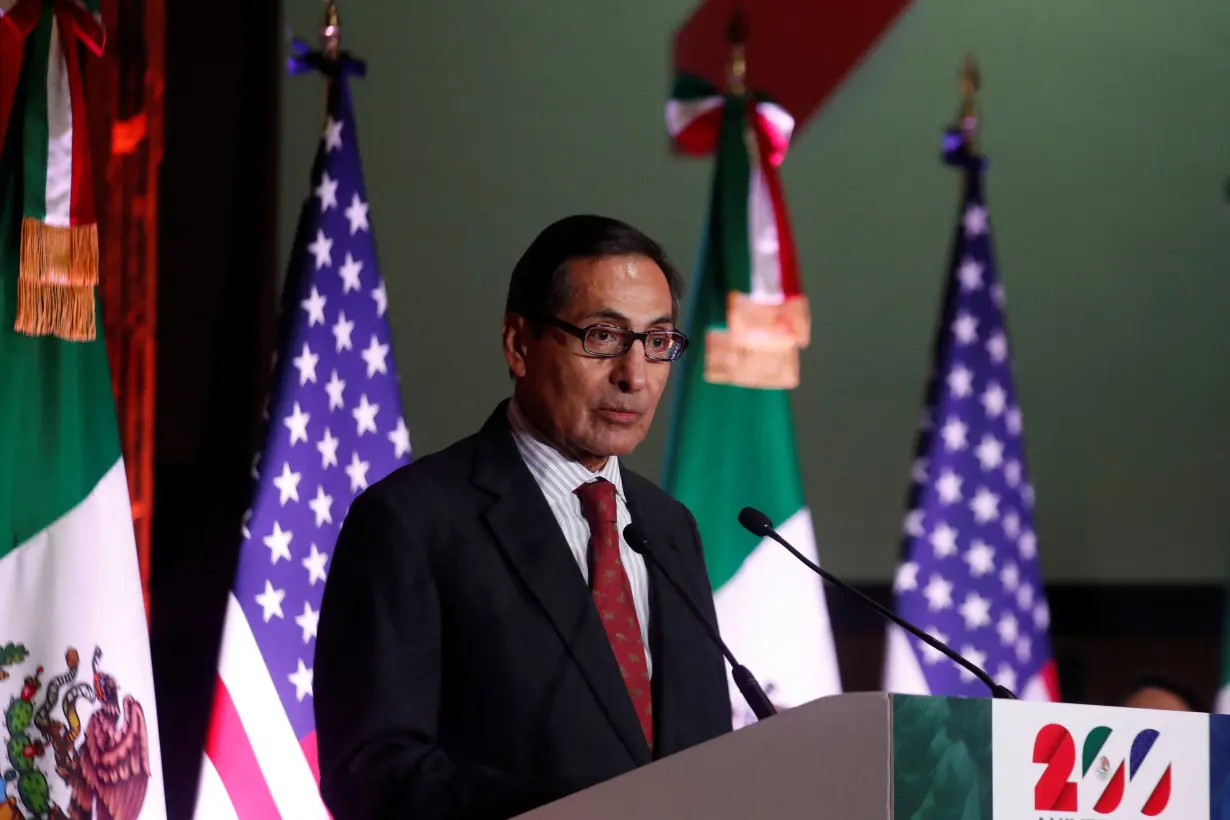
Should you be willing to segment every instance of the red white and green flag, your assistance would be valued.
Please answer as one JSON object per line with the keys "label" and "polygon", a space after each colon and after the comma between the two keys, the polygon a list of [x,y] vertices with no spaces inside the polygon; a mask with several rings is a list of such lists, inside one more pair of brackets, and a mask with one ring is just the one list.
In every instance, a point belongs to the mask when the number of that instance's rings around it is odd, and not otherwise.
{"label": "red white and green flag", "polygon": [[[781,106],[744,90],[738,73],[727,93],[692,75],[679,75],[666,108],[666,122],[676,150],[688,156],[715,156],[712,196],[685,323],[692,345],[681,363],[664,475],[664,487],[693,512],[702,538],[722,634],[741,663],[752,669],[775,703],[786,708],[842,691],[822,581],[778,545],[750,534],[737,523],[739,509],[750,505],[768,514],[784,537],[819,564],[812,522],[802,489],[789,392],[799,381],[799,350],[809,344],[810,320],[778,170],[791,138],[794,120]],[[736,729],[751,720],[740,695],[731,685]]]}
{"label": "red white and green flag", "polygon": [[[150,646],[127,484],[105,344],[100,333],[90,340],[70,341],[56,334],[29,335],[14,328],[26,301],[23,250],[32,217],[32,203],[49,200],[48,146],[78,139],[58,129],[69,125],[51,115],[49,55],[76,49],[61,14],[69,3],[0,0],[0,29],[11,25],[21,12],[22,40],[9,27],[0,36],[0,46],[24,48],[17,78],[6,98],[16,102],[0,114],[0,365],[0,677],[0,785],[0,818],[116,818],[162,820],[166,815]],[[8,50],[3,56],[5,70],[17,63]],[[90,288],[91,315],[97,297]],[[43,148],[31,135],[42,134]]]}
{"label": "red white and green flag", "polygon": [[9,51],[21,44],[21,84],[0,92],[0,140],[16,139],[22,158],[21,237],[16,316],[5,324],[27,335],[51,335],[71,341],[89,341],[96,337],[95,289],[98,282],[99,254],[89,155],[89,137],[82,72],[82,48],[99,57],[106,42],[97,0],[0,0],[0,28],[6,28],[3,43]]}

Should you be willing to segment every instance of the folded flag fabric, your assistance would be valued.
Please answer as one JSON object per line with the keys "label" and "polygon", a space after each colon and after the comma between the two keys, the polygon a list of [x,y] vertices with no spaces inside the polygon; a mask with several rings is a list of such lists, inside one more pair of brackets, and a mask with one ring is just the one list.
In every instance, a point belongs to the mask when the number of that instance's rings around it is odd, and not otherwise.
{"label": "folded flag fabric", "polygon": [[[16,88],[0,89],[0,100],[9,110],[0,110],[0,122],[18,124],[23,178],[20,265],[17,293],[17,313],[12,327],[27,335],[51,335],[70,341],[90,341],[96,337],[95,291],[99,274],[99,246],[92,185],[86,106],[80,45],[96,57],[102,55],[106,38],[99,11],[99,0],[0,0],[0,27],[6,28],[6,42],[23,42],[20,79]],[[0,124],[0,140],[5,139],[8,128]]]}

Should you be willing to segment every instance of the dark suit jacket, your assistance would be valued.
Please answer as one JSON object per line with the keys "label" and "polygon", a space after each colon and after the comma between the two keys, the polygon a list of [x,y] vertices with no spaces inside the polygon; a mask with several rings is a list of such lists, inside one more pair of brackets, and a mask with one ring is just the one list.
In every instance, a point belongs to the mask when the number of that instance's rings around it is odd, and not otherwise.
{"label": "dark suit jacket", "polygon": [[[654,751],[649,751],[588,589],[555,518],[517,449],[505,416],[505,401],[478,433],[389,475],[356,498],[345,520],[330,566],[320,617],[315,657],[314,688],[322,795],[335,820],[510,817],[731,730],[731,707],[724,660],[695,618],[652,562],[647,562],[650,582],[650,648],[653,655]],[[717,625],[696,523],[686,508],[644,478],[621,466],[630,513],[646,533],[655,555]]]}

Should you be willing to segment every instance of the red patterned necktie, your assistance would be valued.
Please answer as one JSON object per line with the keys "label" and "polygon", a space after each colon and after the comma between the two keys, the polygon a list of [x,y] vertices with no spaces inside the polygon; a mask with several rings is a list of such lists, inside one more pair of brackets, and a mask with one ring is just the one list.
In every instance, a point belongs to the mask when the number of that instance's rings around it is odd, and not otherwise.
{"label": "red patterned necktie", "polygon": [[574,491],[580,500],[582,511],[590,527],[592,556],[591,585],[592,595],[647,741],[651,749],[653,745],[653,725],[650,680],[641,633],[628,579],[620,557],[620,541],[616,525],[617,517],[616,492],[614,484],[602,478],[583,484]]}

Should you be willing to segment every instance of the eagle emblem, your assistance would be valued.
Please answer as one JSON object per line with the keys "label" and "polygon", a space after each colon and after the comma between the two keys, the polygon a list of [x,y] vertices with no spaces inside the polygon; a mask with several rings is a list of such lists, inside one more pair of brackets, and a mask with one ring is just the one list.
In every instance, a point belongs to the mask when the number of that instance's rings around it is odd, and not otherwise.
{"label": "eagle emblem", "polygon": [[[0,765],[4,788],[0,809],[0,820],[137,820],[142,807],[151,773],[146,720],[141,704],[129,694],[121,697],[117,679],[101,668],[102,649],[94,648],[91,681],[78,681],[80,655],[72,646],[64,654],[66,670],[44,682],[44,667],[40,665],[22,676],[21,688],[9,701],[4,713],[3,760]],[[0,646],[0,682],[15,677],[30,654],[24,645],[11,643]],[[89,703],[89,716],[83,727],[79,712],[79,704]]]}

